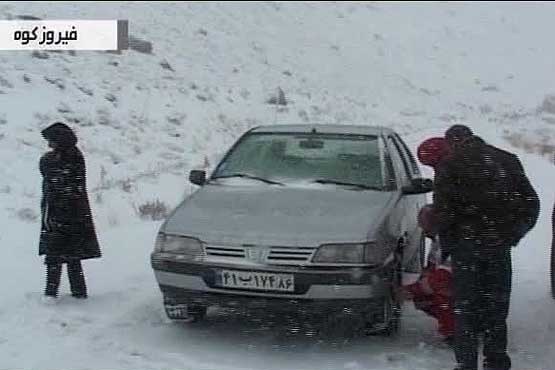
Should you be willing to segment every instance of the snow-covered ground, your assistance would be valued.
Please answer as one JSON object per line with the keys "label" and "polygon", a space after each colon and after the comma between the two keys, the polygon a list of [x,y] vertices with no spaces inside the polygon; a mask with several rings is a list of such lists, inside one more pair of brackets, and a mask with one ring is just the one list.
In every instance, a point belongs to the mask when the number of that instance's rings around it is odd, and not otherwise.
{"label": "snow-covered ground", "polygon": [[[397,129],[413,149],[426,137],[440,135],[452,123],[467,123],[488,141],[518,153],[542,199],[542,212],[538,225],[514,252],[514,291],[510,317],[510,347],[515,369],[550,370],[555,360],[555,305],[549,294],[548,277],[549,246],[551,242],[550,213],[554,200],[555,172],[546,155],[553,153],[555,108],[548,97],[555,92],[552,77],[555,64],[552,36],[555,32],[555,5],[548,3],[261,3],[0,3],[0,17],[8,20],[24,14],[51,19],[129,19],[132,36],[153,43],[151,55],[131,50],[120,55],[95,52],[55,53],[0,52],[0,211],[0,245],[4,252],[0,265],[0,369],[259,369],[438,370],[452,367],[452,352],[435,344],[434,322],[407,305],[399,339],[315,333],[311,326],[243,313],[213,312],[208,322],[195,326],[174,325],[165,319],[158,290],[148,259],[160,221],[142,220],[136,212],[141,204],[159,199],[171,208],[194,189],[186,182],[188,169],[209,164],[247,128],[257,125],[303,122],[379,124]],[[45,269],[38,255],[40,179],[37,160],[46,148],[38,131],[58,118],[76,127],[88,166],[90,195],[104,258],[84,263],[91,297],[85,303],[70,298],[65,275],[59,304],[51,306],[41,303]],[[290,104],[279,109],[264,102],[280,87]]]}

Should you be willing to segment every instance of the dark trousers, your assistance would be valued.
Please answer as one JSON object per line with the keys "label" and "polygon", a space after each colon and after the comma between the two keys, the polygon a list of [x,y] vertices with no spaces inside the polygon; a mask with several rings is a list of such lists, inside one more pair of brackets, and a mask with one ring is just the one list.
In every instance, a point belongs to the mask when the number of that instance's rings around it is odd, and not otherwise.
{"label": "dark trousers", "polygon": [[478,366],[478,358],[479,336],[483,333],[483,344],[484,368],[494,370],[508,370],[511,366],[511,362],[507,352],[507,319],[509,308],[512,278],[512,270],[510,249],[501,248],[489,250],[485,246],[469,241],[462,241],[452,256],[453,264],[454,299],[455,315],[455,355],[459,368],[466,370],[476,370]]}
{"label": "dark trousers", "polygon": [[[87,294],[85,279],[80,259],[67,262],[67,269],[72,295],[76,297],[85,298]],[[45,295],[50,296],[57,296],[60,283],[63,265],[60,263],[47,263],[47,279],[45,291]]]}

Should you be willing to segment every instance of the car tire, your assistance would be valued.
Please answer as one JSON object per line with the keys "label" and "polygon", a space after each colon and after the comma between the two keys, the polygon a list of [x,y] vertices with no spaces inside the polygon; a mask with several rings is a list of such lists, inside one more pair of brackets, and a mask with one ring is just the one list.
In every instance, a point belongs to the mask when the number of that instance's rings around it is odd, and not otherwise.
{"label": "car tire", "polygon": [[198,322],[202,321],[206,318],[207,312],[207,308],[206,306],[194,305],[188,305],[188,309],[187,307],[189,317],[192,323],[193,322]]}
{"label": "car tire", "polygon": [[401,286],[402,280],[402,248],[398,248],[400,249],[395,253],[395,257],[391,274],[391,285],[388,293],[384,299],[383,308],[383,322],[376,325],[375,323],[368,323],[366,327],[366,335],[395,336],[399,331],[402,312],[402,304],[397,297],[396,291]]}
{"label": "car tire", "polygon": [[334,312],[322,318],[321,323],[320,335],[321,335],[327,338],[352,338],[359,330],[361,323],[360,318],[364,317],[361,312],[359,317],[356,312],[349,314]]}
{"label": "car tire", "polygon": [[392,272],[392,282],[390,290],[388,297],[391,311],[391,316],[388,325],[385,330],[384,334],[388,336],[396,335],[399,331],[400,323],[402,312],[402,302],[399,300],[397,292],[401,288],[402,284],[402,274],[403,270],[402,266],[403,256],[402,252],[404,251],[400,248],[396,255],[397,257],[395,261],[394,268]]}
{"label": "car tire", "polygon": [[426,263],[426,238],[423,234],[419,239],[419,244],[414,254],[408,262],[404,265],[404,271],[410,273],[415,273],[420,274],[424,268]]}

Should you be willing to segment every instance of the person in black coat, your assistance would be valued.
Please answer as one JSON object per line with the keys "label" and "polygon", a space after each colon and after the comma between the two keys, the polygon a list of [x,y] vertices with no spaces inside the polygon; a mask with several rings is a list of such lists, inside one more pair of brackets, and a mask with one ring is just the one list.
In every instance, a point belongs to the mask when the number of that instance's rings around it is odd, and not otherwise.
{"label": "person in black coat", "polygon": [[84,158],[81,152],[77,147],[77,138],[73,131],[65,124],[57,122],[44,129],[41,134],[48,142],[52,150],[41,156],[39,168],[43,178],[41,208],[42,223],[39,246],[39,255],[45,255],[45,263],[47,267],[47,278],[45,292],[45,296],[56,297],[58,293],[63,264],[67,264],[68,274],[72,295],[77,298],[87,298],[87,289],[81,264],[81,260],[101,257],[101,253],[95,230],[88,197],[86,183],[86,170]]}
{"label": "person in black coat", "polygon": [[435,199],[440,203],[444,228],[451,226],[456,228],[460,238],[482,239],[493,245],[516,246],[520,241],[535,225],[539,216],[540,205],[538,195],[530,182],[518,157],[511,153],[486,143],[483,139],[473,134],[467,126],[455,125],[447,131],[446,138],[451,148],[451,157],[449,161],[442,161],[436,170],[435,185],[438,191],[434,193]]}
{"label": "person in black coat", "polygon": [[527,177],[520,161],[517,156],[488,144],[465,126],[455,125],[445,133],[451,149],[450,161],[443,161],[436,171],[434,195],[434,204],[439,214],[438,218],[442,232],[447,232],[453,237],[447,252],[452,257],[455,313],[455,335],[454,348],[459,370],[476,370],[478,365],[478,335],[484,334],[484,370],[508,370],[511,366],[511,360],[507,353],[507,319],[510,301],[512,276],[511,247],[515,246],[536,224],[539,214],[539,198]]}

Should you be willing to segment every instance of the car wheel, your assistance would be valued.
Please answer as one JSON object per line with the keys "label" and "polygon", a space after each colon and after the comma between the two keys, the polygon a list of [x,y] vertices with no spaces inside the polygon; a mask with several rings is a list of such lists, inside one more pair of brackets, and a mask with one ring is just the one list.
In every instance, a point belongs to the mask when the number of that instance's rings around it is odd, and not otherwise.
{"label": "car wheel", "polygon": [[401,288],[402,284],[402,272],[403,270],[402,265],[403,257],[402,253],[402,249],[400,248],[397,254],[397,257],[392,274],[393,274],[391,288],[388,297],[389,301],[389,305],[391,312],[389,323],[385,333],[387,335],[392,335],[397,334],[399,329],[402,311],[402,304],[398,297],[397,291]]}
{"label": "car wheel", "polygon": [[414,254],[409,261],[405,264],[404,269],[405,272],[416,273],[420,274],[425,266],[426,262],[426,238],[422,235],[420,238],[418,246]]}
{"label": "car wheel", "polygon": [[391,283],[389,291],[384,300],[380,323],[369,323],[366,327],[366,335],[375,335],[392,336],[397,334],[400,326],[400,322],[402,311],[402,304],[397,297],[397,291],[401,285],[402,281],[402,248],[395,255],[395,257],[391,273]]}
{"label": "car wheel", "polygon": [[363,318],[362,313],[353,312],[348,314],[334,312],[325,316],[321,321],[322,325],[319,333],[327,338],[352,338],[360,328],[361,324],[360,318]]}
{"label": "car wheel", "polygon": [[204,320],[206,317],[207,312],[207,308],[206,306],[194,305],[188,305],[187,309],[188,313],[188,315],[191,321],[189,322],[198,322]]}

